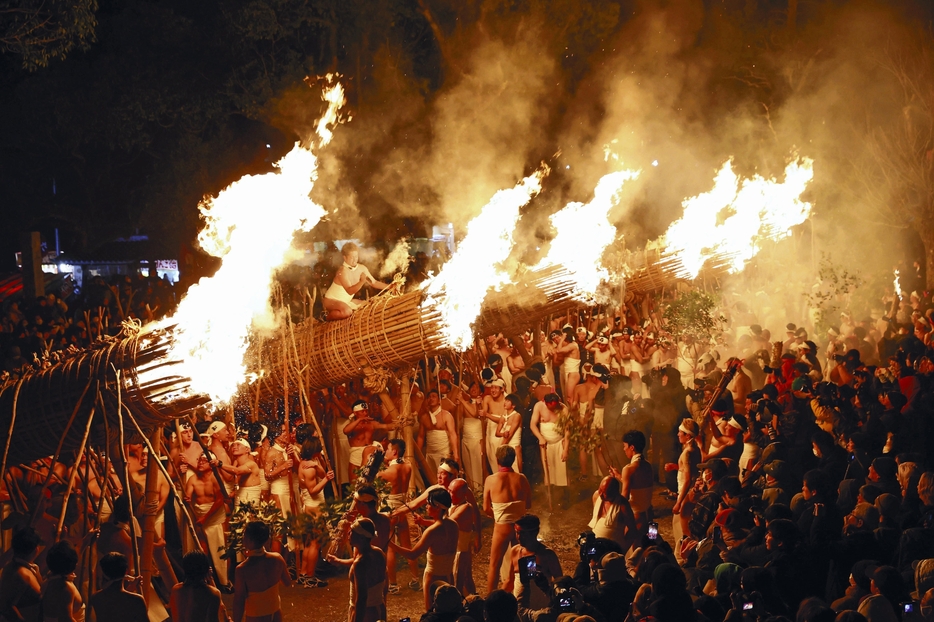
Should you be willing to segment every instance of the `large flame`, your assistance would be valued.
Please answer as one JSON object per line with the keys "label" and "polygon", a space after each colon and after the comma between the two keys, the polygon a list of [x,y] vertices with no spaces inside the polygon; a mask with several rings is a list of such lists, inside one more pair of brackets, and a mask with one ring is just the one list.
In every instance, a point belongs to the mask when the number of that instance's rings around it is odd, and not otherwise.
{"label": "large flame", "polygon": [[[183,360],[179,373],[190,378],[192,391],[209,395],[216,404],[227,401],[246,377],[244,358],[251,328],[268,326],[275,320],[269,301],[274,274],[289,258],[295,231],[309,231],[326,212],[309,198],[317,175],[317,159],[311,149],[297,145],[275,165],[277,171],[261,175],[248,175],[233,183],[213,198],[207,198],[199,206],[206,224],[198,238],[201,249],[223,260],[215,276],[203,278],[189,289],[173,316],[161,323],[174,326],[175,343],[170,356]],[[327,111],[318,126],[319,145],[327,144],[332,136],[328,126],[337,122],[337,112],[344,102],[343,87],[338,83],[324,91],[322,98],[329,103]]]}
{"label": "large flame", "polygon": [[683,270],[679,276],[695,279],[708,259],[725,259],[728,263],[728,271],[732,273],[743,269],[747,261],[754,257],[764,239],[778,239],[788,236],[792,227],[804,222],[810,214],[811,204],[801,200],[800,196],[813,177],[813,161],[808,158],[797,158],[786,166],[784,183],[758,176],[742,180],[734,173],[731,160],[725,163],[716,176],[713,190],[683,201],[684,215],[669,227],[663,238],[666,251],[679,259]]}
{"label": "large flame", "polygon": [[617,233],[616,228],[608,219],[609,212],[618,202],[620,193],[625,182],[638,178],[640,171],[623,170],[605,175],[599,181],[594,192],[594,197],[589,203],[572,202],[549,218],[557,233],[546,256],[534,269],[555,265],[563,265],[575,281],[575,296],[584,299],[593,297],[601,281],[608,279],[609,273],[600,260],[607,246],[615,240]]}
{"label": "large flame", "polygon": [[901,294],[900,273],[897,267],[894,271],[894,280],[893,285],[894,289],[894,293],[897,297]]}
{"label": "large flame", "polygon": [[500,266],[508,257],[513,246],[513,234],[520,215],[520,209],[541,191],[543,178],[551,171],[544,163],[539,170],[524,179],[513,188],[498,191],[476,217],[468,223],[466,235],[452,258],[444,264],[438,275],[426,284],[426,304],[433,305],[441,311],[443,324],[442,331],[449,347],[459,350],[466,349],[473,342],[472,325],[479,314],[484,297],[489,289],[501,287],[512,279]]}

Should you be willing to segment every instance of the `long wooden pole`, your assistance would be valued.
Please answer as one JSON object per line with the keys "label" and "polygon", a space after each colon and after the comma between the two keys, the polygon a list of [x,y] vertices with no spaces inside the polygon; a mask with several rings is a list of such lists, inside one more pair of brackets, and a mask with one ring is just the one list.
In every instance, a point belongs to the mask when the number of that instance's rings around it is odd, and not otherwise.
{"label": "long wooden pole", "polygon": [[[75,463],[70,473],[68,480],[60,514],[57,524],[56,533],[56,540],[57,542],[60,538],[63,527],[69,498],[73,489],[81,458],[84,453],[94,418],[95,412],[95,406],[92,406],[81,443],[77,453]],[[87,507],[85,507],[85,512],[87,511]]]}
{"label": "long wooden pole", "polygon": [[159,502],[159,489],[158,480],[161,463],[158,454],[162,439],[162,432],[160,427],[156,427],[149,442],[145,443],[149,451],[146,474],[146,489],[144,497],[144,517],[142,529],[143,537],[140,564],[140,576],[142,576],[142,594],[148,605],[152,597],[152,573],[156,515]]}

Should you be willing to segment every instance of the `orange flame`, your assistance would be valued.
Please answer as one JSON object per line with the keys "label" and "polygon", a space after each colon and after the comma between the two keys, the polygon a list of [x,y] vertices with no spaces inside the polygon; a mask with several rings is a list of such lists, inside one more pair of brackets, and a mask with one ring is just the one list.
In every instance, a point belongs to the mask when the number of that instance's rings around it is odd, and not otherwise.
{"label": "orange flame", "polygon": [[729,262],[728,272],[733,273],[742,270],[748,260],[756,255],[763,239],[777,240],[788,236],[792,227],[804,222],[810,214],[811,204],[799,198],[813,177],[813,161],[808,158],[797,158],[786,166],[784,183],[757,175],[750,179],[741,179],[733,172],[732,161],[727,161],[718,172],[712,191],[684,200],[684,215],[670,226],[661,241],[667,252],[680,260],[683,270],[679,276],[695,279],[706,261],[713,258],[726,258]]}
{"label": "orange flame", "polygon": [[617,235],[616,227],[608,220],[609,211],[617,204],[624,184],[628,181],[638,178],[640,171],[623,170],[605,175],[599,181],[594,191],[594,197],[589,203],[572,202],[551,216],[550,220],[557,233],[546,256],[533,270],[563,264],[575,282],[576,296],[585,300],[593,297],[600,282],[609,279],[609,273],[600,260],[607,246],[615,240]]}
{"label": "orange flame", "polygon": [[[295,231],[309,231],[326,212],[309,198],[317,175],[317,159],[311,149],[297,145],[275,165],[276,171],[260,175],[248,175],[233,183],[213,198],[207,198],[199,205],[205,224],[198,238],[201,249],[223,260],[215,276],[203,278],[189,289],[173,316],[161,322],[160,326],[173,326],[174,342],[170,357],[183,360],[178,373],[189,378],[192,392],[209,395],[216,404],[227,401],[246,377],[244,358],[251,330],[274,327],[276,319],[269,303],[270,292],[276,270],[290,259]],[[337,83],[323,92],[322,99],[328,103],[327,111],[317,127],[320,145],[327,144],[344,98],[342,86]]]}
{"label": "orange flame", "polygon": [[551,170],[543,163],[541,168],[512,188],[498,191],[476,217],[468,223],[466,235],[452,258],[446,262],[438,275],[426,283],[426,304],[436,306],[442,314],[442,332],[449,347],[459,350],[467,349],[473,341],[472,326],[479,314],[484,297],[489,289],[501,287],[511,281],[511,276],[500,267],[508,257],[513,247],[513,234],[520,215],[519,210],[541,191],[543,179]]}

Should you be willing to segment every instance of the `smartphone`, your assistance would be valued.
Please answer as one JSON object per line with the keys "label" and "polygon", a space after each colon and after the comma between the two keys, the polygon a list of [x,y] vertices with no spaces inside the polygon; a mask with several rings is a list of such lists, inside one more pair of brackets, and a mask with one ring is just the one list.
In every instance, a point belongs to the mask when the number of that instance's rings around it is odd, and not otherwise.
{"label": "smartphone", "polygon": [[915,613],[916,609],[914,601],[907,601],[902,603],[903,613]]}
{"label": "smartphone", "polygon": [[754,602],[745,602],[743,605],[743,610],[745,611],[752,610],[754,606]]}
{"label": "smartphone", "polygon": [[648,526],[648,530],[647,534],[649,539],[653,541],[657,540],[658,534],[658,522],[650,522]]}
{"label": "smartphone", "polygon": [[713,539],[715,542],[722,541],[722,528],[719,526],[715,526],[713,530]]}
{"label": "smartphone", "polygon": [[531,579],[532,574],[537,571],[536,559],[534,555],[522,557],[519,560],[519,567],[520,581],[523,583],[528,583]]}
{"label": "smartphone", "polygon": [[410,617],[406,617],[404,618],[400,618],[399,622],[411,622],[411,618]]}
{"label": "smartphone", "polygon": [[593,547],[589,549],[588,554],[589,556],[593,556],[596,555],[597,551],[596,547]]}

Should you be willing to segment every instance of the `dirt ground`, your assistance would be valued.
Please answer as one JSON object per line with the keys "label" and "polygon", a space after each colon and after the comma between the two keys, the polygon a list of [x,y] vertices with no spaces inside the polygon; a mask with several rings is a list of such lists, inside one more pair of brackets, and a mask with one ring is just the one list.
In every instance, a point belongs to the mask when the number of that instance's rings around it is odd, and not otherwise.
{"label": "dirt ground", "polygon": [[[533,492],[533,512],[542,520],[541,539],[558,554],[565,574],[572,574],[578,561],[577,537],[582,531],[586,531],[592,512],[591,496],[599,482],[593,478],[587,483],[571,482],[572,506],[566,510],[555,509],[553,513],[549,512],[543,489],[537,486]],[[346,619],[348,614],[349,588],[346,574],[328,577],[329,586],[322,588],[286,588],[281,591],[283,615],[288,622],[337,621]],[[398,595],[389,595],[387,601],[387,621],[394,622],[409,616],[416,622],[424,611],[422,591],[413,591],[404,586],[411,580],[408,567],[400,562],[398,578],[402,592]],[[479,594],[485,595],[492,521],[488,519],[484,522],[482,551],[474,560],[474,577]],[[666,541],[671,542],[671,501],[665,498],[664,487],[656,486],[653,503],[660,534]],[[229,611],[232,606],[232,596],[224,596]]]}

